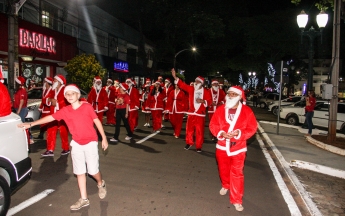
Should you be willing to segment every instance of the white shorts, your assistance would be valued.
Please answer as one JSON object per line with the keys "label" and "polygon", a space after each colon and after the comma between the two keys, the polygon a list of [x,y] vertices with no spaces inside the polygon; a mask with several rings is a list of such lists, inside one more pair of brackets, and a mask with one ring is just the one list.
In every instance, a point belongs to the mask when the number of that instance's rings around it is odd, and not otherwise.
{"label": "white shorts", "polygon": [[98,147],[98,143],[97,141],[93,141],[87,144],[83,145],[78,144],[78,143],[73,140],[72,140],[70,144],[71,148],[72,146],[71,154],[73,165],[73,173],[77,175],[85,174],[87,172],[91,175],[96,175],[99,171],[99,160]]}

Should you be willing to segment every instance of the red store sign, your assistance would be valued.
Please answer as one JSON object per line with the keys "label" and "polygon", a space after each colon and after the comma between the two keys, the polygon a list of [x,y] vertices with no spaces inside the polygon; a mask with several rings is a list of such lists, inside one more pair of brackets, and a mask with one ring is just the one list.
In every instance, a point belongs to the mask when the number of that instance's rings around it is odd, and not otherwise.
{"label": "red store sign", "polygon": [[20,28],[19,31],[19,46],[21,47],[25,47],[33,49],[41,52],[56,53],[56,41],[53,37],[49,37],[45,35],[39,33],[33,32],[31,32],[28,30]]}

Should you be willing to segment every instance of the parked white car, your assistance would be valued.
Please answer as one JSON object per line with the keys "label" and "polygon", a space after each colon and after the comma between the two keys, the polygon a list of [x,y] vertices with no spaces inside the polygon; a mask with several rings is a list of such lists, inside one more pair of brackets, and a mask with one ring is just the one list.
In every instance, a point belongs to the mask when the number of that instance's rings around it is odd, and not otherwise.
{"label": "parked white car", "polygon": [[[291,97],[281,100],[281,107],[283,106],[287,106],[293,104],[302,100],[304,100],[304,97],[300,96],[293,96],[295,97]],[[279,101],[273,101],[269,103],[268,107],[268,111],[272,112],[275,115],[277,115],[278,111],[277,113],[279,105]]]}
{"label": "parked white car", "polygon": [[17,125],[21,123],[21,119],[16,113],[12,113],[8,115],[0,118],[0,187],[0,215],[6,215],[10,205],[11,199],[11,194],[18,188],[24,184],[30,177],[32,168],[31,165],[31,160],[28,155],[28,135],[26,131],[21,128],[18,128]]}
{"label": "parked white car", "polygon": [[[262,108],[263,109],[269,107],[267,106],[271,104],[275,101],[279,101],[279,94],[277,93],[267,93],[269,94],[265,94],[259,101],[259,105],[261,109]],[[288,97],[285,97],[287,96],[282,95],[281,98],[282,100]]]}
{"label": "parked white car", "polygon": [[[297,125],[304,122],[305,120],[305,108],[303,107],[295,107],[287,106],[282,108],[281,109],[280,114],[280,118],[285,119],[287,124],[293,125]],[[328,128],[329,116],[329,103],[326,101],[317,101],[316,104],[314,111],[313,122],[314,126],[325,127],[323,128]],[[338,103],[337,124],[336,129],[342,131],[342,133],[345,133],[345,103]]]}

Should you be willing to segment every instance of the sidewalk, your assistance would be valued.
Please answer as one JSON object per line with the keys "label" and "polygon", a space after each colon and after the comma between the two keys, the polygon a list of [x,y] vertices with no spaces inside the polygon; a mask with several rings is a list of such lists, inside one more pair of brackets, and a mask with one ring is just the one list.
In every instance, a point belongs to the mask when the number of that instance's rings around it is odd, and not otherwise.
{"label": "sidewalk", "polygon": [[[279,124],[279,134],[277,134],[277,122],[271,122],[259,121],[259,132],[266,142],[271,148],[277,157],[287,173],[307,205],[313,215],[345,215],[345,197],[343,194],[345,187],[345,151],[341,149],[321,143],[317,143],[320,147],[309,141],[304,135],[307,131],[299,127],[283,124]],[[312,134],[321,134],[326,132],[315,129]]]}

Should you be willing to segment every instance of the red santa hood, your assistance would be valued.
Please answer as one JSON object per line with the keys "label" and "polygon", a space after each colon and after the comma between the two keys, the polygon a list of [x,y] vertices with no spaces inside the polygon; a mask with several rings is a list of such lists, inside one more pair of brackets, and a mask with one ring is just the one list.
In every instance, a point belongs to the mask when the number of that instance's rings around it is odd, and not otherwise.
{"label": "red santa hood", "polygon": [[1,94],[0,101],[0,117],[6,116],[10,114],[11,114],[11,101],[10,96],[6,87],[4,84],[0,82],[0,96]]}

